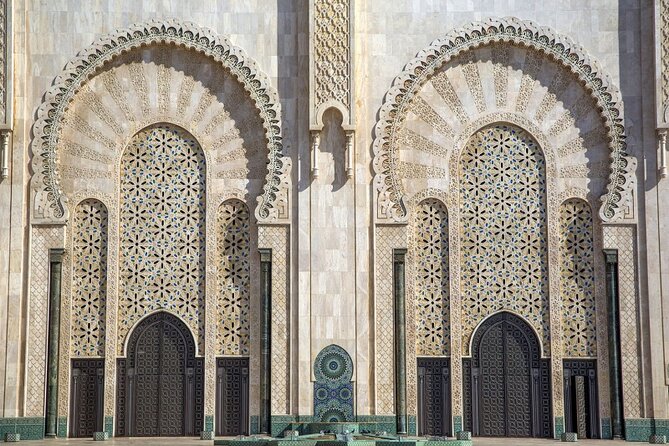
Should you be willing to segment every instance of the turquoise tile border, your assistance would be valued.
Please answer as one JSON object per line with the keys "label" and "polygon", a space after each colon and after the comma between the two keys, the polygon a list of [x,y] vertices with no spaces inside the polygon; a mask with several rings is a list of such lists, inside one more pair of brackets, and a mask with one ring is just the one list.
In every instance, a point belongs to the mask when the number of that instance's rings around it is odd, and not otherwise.
{"label": "turquoise tile border", "polygon": [[251,415],[253,416],[250,416],[250,434],[252,435],[259,434],[259,416],[255,415]]}
{"label": "turquoise tile border", "polygon": [[57,437],[60,438],[67,438],[68,428],[67,421],[67,417],[58,417],[57,420]]}
{"label": "turquoise tile border", "polygon": [[108,434],[109,438],[112,438],[113,434],[114,424],[114,417],[112,416],[106,416],[104,419],[104,431]]}
{"label": "turquoise tile border", "polygon": [[458,415],[457,415],[453,417],[454,434],[463,430],[462,420],[462,416]]}
{"label": "turquoise tile border", "polygon": [[214,429],[214,417],[211,415],[206,415],[204,421],[204,431],[213,431]]}
{"label": "turquoise tile border", "polygon": [[409,414],[408,419],[408,434],[411,435],[417,435],[417,417]]}
{"label": "turquoise tile border", "polygon": [[624,423],[625,427],[625,439],[628,441],[638,441],[647,442],[651,434],[652,435],[665,435],[669,436],[669,419],[625,419]]}
{"label": "turquoise tile border", "polygon": [[562,417],[556,417],[555,416],[554,421],[555,439],[559,439],[564,431],[564,418]]}
{"label": "turquoise tile border", "polygon": [[44,438],[45,428],[45,419],[42,417],[23,417],[19,418],[0,418],[0,438],[4,438],[5,433],[19,433],[22,440],[36,440]]}
{"label": "turquoise tile border", "polygon": [[601,435],[602,439],[612,439],[612,433],[611,422],[610,418],[602,418],[601,421]]}

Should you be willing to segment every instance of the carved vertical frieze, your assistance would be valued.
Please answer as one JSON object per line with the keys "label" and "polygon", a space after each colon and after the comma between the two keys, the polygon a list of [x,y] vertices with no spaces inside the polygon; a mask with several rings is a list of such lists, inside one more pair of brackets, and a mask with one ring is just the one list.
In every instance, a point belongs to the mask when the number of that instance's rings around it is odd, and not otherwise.
{"label": "carved vertical frieze", "polygon": [[[322,111],[335,104],[350,112],[352,84],[351,70],[352,66],[352,22],[351,18],[352,6],[352,0],[314,0],[312,7],[312,23],[313,27],[311,53],[312,62],[311,79],[311,94],[312,112]],[[320,116],[314,115],[313,124]],[[353,124],[350,120],[344,124]]]}
{"label": "carved vertical frieze", "polygon": [[659,10],[659,19],[656,24],[659,28],[657,35],[660,39],[658,53],[660,60],[657,65],[660,70],[660,74],[661,84],[659,94],[658,107],[661,107],[658,117],[658,124],[669,124],[669,0],[661,0],[656,3]]}
{"label": "carved vertical frieze", "polygon": [[[323,114],[330,108],[336,108],[342,115],[342,127],[346,133],[346,145],[340,149],[345,151],[345,170],[348,179],[353,178],[354,142],[354,112],[352,96],[353,86],[353,16],[354,0],[313,0],[310,6],[311,25],[310,56],[310,123],[311,131],[318,135],[323,128]],[[315,162],[319,143],[314,142],[312,155],[314,165],[313,178],[318,178],[318,169]]]}
{"label": "carved vertical frieze", "polygon": [[12,53],[11,46],[12,39],[11,30],[11,10],[12,0],[0,0],[0,122],[5,127],[11,127],[11,99],[10,101],[12,75],[11,74],[11,57]]}
{"label": "carved vertical frieze", "polygon": [[12,53],[11,12],[12,0],[0,0],[0,181],[9,177],[10,151],[12,124],[12,107],[13,101],[11,100],[12,82],[12,65],[11,61]]}

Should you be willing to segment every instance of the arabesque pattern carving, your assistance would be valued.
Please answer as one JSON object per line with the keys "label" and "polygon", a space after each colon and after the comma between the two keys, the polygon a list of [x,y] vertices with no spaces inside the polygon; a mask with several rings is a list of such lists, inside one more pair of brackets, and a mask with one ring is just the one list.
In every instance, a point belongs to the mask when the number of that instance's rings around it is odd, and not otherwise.
{"label": "arabesque pattern carving", "polygon": [[585,201],[578,199],[569,199],[560,206],[560,234],[561,238],[560,249],[560,292],[562,296],[563,326],[563,355],[567,357],[593,357],[597,355],[596,316],[593,233],[593,220],[589,205]]}
{"label": "arabesque pattern carving", "polygon": [[416,356],[450,356],[450,316],[448,216],[445,206],[439,201],[435,199],[427,199],[420,203],[416,209],[414,269],[414,278],[416,298],[415,311],[416,335]]}
{"label": "arabesque pattern carving", "polygon": [[314,54],[315,58],[315,108],[329,101],[338,101],[348,109],[351,101],[349,97],[350,85],[350,59],[349,40],[350,36],[349,27],[349,0],[318,0],[314,2],[315,14]]}
{"label": "arabesque pattern carving", "polygon": [[511,310],[525,317],[541,336],[545,352],[550,351],[549,336],[546,193],[546,167],[544,158],[536,141],[520,128],[499,124],[487,127],[474,134],[461,156],[460,201],[461,229],[461,267],[463,346],[469,345],[469,339],[476,325],[485,317],[500,310]]}
{"label": "arabesque pattern carving", "polygon": [[8,118],[8,111],[7,109],[9,105],[7,96],[8,92],[8,68],[8,58],[9,60],[11,50],[8,45],[8,38],[7,31],[9,27],[8,20],[8,12],[7,7],[8,0],[2,0],[0,3],[0,122],[6,123]]}
{"label": "arabesque pattern carving", "polygon": [[103,203],[95,199],[86,199],[77,205],[74,211],[72,245],[71,324],[72,324],[70,349],[73,357],[104,356],[105,351],[107,278],[108,224],[108,212]]}
{"label": "arabesque pattern carving", "polygon": [[250,351],[250,218],[248,208],[245,203],[238,200],[229,200],[219,207],[217,219],[218,294],[217,303],[217,353],[225,355],[248,355]]}
{"label": "arabesque pattern carving", "polygon": [[407,244],[406,228],[402,226],[376,226],[375,271],[375,282],[376,344],[376,355],[375,360],[376,380],[377,414],[393,414],[395,405],[394,390],[394,308],[392,275],[393,267],[393,249],[406,248]]}
{"label": "arabesque pattern carving", "polygon": [[181,317],[190,327],[202,349],[204,324],[205,248],[205,159],[197,141],[181,129],[167,125],[156,125],[143,130],[135,136],[123,155],[121,166],[120,229],[120,281],[118,343],[119,354],[123,354],[122,349],[127,334],[137,321],[146,315],[160,309],[168,310]]}
{"label": "arabesque pattern carving", "polygon": [[33,223],[63,223],[67,218],[66,201],[60,186],[57,162],[60,133],[65,121],[68,107],[75,94],[101,67],[129,50],[159,43],[181,46],[202,53],[218,62],[238,79],[252,98],[259,113],[267,140],[268,152],[267,174],[263,193],[258,198],[256,214],[259,220],[270,220],[289,217],[285,215],[279,215],[278,202],[288,200],[287,189],[290,161],[283,157],[281,129],[281,113],[277,93],[270,85],[269,79],[241,49],[231,44],[227,38],[218,36],[212,31],[192,23],[167,20],[137,24],[100,38],[67,64],[62,74],[57,77],[37,112],[37,119],[34,126],[33,156],[33,169],[36,174],[31,184],[32,189],[36,191],[35,205],[33,209]]}
{"label": "arabesque pattern carving", "polygon": [[669,107],[669,0],[660,0],[659,4],[660,12],[660,34],[661,58],[660,63],[661,69],[660,71],[662,79],[661,92],[661,104],[664,115],[664,122],[667,123]]}
{"label": "arabesque pattern carving", "polygon": [[[529,47],[552,58],[575,75],[590,94],[606,129],[611,157],[609,180],[606,193],[602,196],[601,219],[608,221],[621,218],[630,200],[634,184],[634,159],[627,157],[622,105],[619,91],[614,87],[597,62],[587,55],[586,51],[568,38],[531,23],[514,18],[495,19],[491,18],[484,22],[473,23],[462,29],[455,30],[444,37],[436,40],[405,67],[404,71],[395,80],[380,111],[380,116],[375,129],[376,137],[373,144],[374,155],[375,185],[378,194],[377,212],[379,218],[394,221],[404,221],[408,216],[403,189],[397,140],[408,109],[423,85],[430,79],[437,89],[435,73],[445,64],[465,51],[496,43],[503,42]],[[566,118],[556,123],[555,133],[570,120]],[[441,95],[457,101],[457,96],[439,91]]]}
{"label": "arabesque pattern carving", "polygon": [[642,396],[639,377],[641,372],[638,324],[639,319],[638,310],[638,279],[636,273],[636,234],[633,226],[605,226],[603,230],[604,234],[604,248],[618,250],[618,268],[620,332],[620,350],[622,371],[623,403],[625,418],[641,418]]}
{"label": "arabesque pattern carving", "polygon": [[28,305],[28,326],[29,338],[26,355],[26,393],[25,412],[26,416],[44,416],[44,401],[45,393],[47,341],[48,316],[49,262],[49,248],[62,248],[64,244],[64,231],[62,227],[48,226],[50,227],[33,227],[31,237],[30,260],[31,276]]}
{"label": "arabesque pattern carving", "polygon": [[265,226],[259,228],[258,237],[258,248],[272,249],[272,268],[271,272],[272,290],[271,344],[272,348],[271,392],[271,408],[272,414],[290,414],[290,378],[289,317],[290,313],[289,296],[289,228],[285,226]]}

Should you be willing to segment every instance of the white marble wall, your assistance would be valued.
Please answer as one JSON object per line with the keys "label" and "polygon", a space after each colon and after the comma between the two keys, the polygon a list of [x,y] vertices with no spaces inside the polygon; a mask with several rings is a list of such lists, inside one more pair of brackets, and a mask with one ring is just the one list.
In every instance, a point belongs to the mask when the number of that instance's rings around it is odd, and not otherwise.
{"label": "white marble wall", "polygon": [[[662,283],[669,282],[669,237],[662,237],[669,215],[661,204],[669,190],[668,180],[657,183],[655,164],[653,34],[643,23],[653,23],[651,0],[561,0],[547,8],[544,0],[354,0],[354,93],[356,144],[355,177],[334,193],[325,179],[312,182],[309,175],[308,88],[308,0],[185,1],[181,0],[92,0],[85,2],[73,0],[14,0],[14,135],[11,176],[0,183],[0,334],[0,380],[0,417],[24,415],[26,390],[24,348],[30,273],[28,195],[31,127],[43,95],[68,61],[100,35],[131,24],[157,18],[176,18],[212,28],[246,51],[270,77],[281,98],[285,152],[293,158],[293,226],[289,237],[291,309],[287,330],[291,337],[288,348],[291,365],[287,381],[293,390],[285,407],[288,413],[310,414],[312,407],[311,365],[320,348],[336,342],[348,349],[356,365],[356,411],[360,414],[380,414],[372,388],[375,382],[373,325],[374,271],[371,148],[378,111],[391,84],[407,62],[434,39],[470,22],[492,16],[525,18],[569,36],[596,58],[623,92],[630,153],[638,158],[637,208],[641,337],[646,356],[641,365],[643,405],[640,415],[669,418],[669,398],[666,385],[668,341],[661,336],[669,316],[669,292],[662,297]],[[330,157],[322,157],[322,173],[332,161]]]}

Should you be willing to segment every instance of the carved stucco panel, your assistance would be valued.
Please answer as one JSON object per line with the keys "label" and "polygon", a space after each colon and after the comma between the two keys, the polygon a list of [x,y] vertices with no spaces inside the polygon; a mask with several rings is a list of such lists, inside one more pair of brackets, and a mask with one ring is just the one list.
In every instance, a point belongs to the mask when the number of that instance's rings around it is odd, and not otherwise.
{"label": "carved stucco panel", "polygon": [[[184,47],[189,51],[200,52],[233,75],[241,84],[253,102],[263,128],[268,159],[267,171],[262,193],[258,196],[257,217],[264,221],[289,219],[289,180],[290,161],[283,157],[281,135],[281,114],[277,94],[270,84],[269,79],[243,51],[231,44],[229,40],[194,24],[168,20],[135,25],[101,38],[68,63],[63,73],[55,79],[54,86],[45,94],[46,98],[38,110],[34,128],[33,152],[37,155],[33,158],[33,169],[36,173],[31,183],[34,201],[32,212],[32,223],[64,222],[67,218],[66,200],[60,182],[62,175],[87,177],[105,175],[89,167],[66,165],[60,171],[57,161],[61,146],[60,135],[64,125],[76,125],[86,135],[106,147],[112,140],[75,115],[67,112],[75,95],[104,67],[114,62],[125,53],[134,49],[160,44],[169,45],[173,48]],[[137,86],[141,111],[150,108],[148,86],[135,68],[131,68],[127,78]],[[171,73],[162,66],[157,71],[157,94],[162,98],[168,90],[171,79]],[[121,97],[123,90],[114,79],[106,78],[106,85],[125,114],[128,110]],[[168,104],[161,100],[156,107],[159,113],[168,109]],[[95,98],[89,97],[88,104],[95,108]],[[111,120],[110,131],[118,130]],[[182,99],[188,95],[179,94]]]}
{"label": "carved stucco panel", "polygon": [[[439,73],[443,66],[464,53],[492,45],[526,46],[530,59],[540,64],[545,57],[552,59],[588,93],[592,107],[579,107],[577,103],[567,115],[551,117],[551,105],[557,105],[556,97],[548,95],[539,101],[540,110],[529,110],[524,106],[514,111],[547,122],[547,135],[556,136],[568,129],[572,122],[578,120],[581,112],[588,114],[593,110],[606,132],[610,158],[610,171],[605,189],[602,193],[601,218],[608,221],[620,218],[628,209],[634,184],[634,159],[627,156],[620,95],[596,62],[583,49],[568,38],[531,23],[513,18],[497,19],[491,18],[484,22],[476,22],[435,41],[406,66],[404,72],[398,76],[387,95],[376,126],[376,137],[373,143],[377,216],[379,220],[405,221],[407,217],[405,190],[401,180],[405,171],[397,153],[401,150],[397,142],[414,99],[425,85],[431,83],[458,120],[457,125],[461,125],[470,120],[469,111],[460,99],[450,80]],[[514,91],[495,95],[506,99],[493,102],[509,105],[512,98],[519,98],[525,105],[536,85],[530,64],[526,64],[527,88]],[[472,77],[465,78],[467,90],[473,90],[470,97],[479,98],[472,103],[475,114],[482,109],[476,73],[469,63],[465,62],[462,69],[471,72]],[[497,69],[495,86],[502,88],[510,84]],[[567,79],[560,73],[551,85],[558,89]]]}

